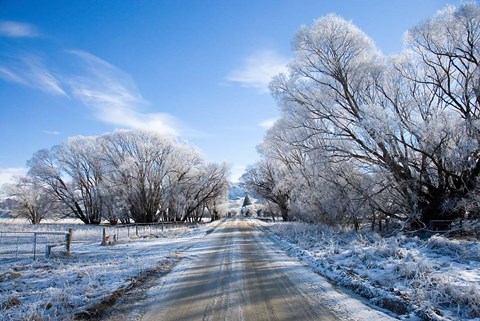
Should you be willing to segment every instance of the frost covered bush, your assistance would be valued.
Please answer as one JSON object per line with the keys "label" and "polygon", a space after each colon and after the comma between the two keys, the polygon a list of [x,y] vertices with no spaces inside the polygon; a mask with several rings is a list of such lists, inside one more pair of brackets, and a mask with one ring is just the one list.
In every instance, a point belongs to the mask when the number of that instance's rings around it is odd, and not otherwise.
{"label": "frost covered bush", "polygon": [[312,247],[318,246],[322,243],[327,242],[330,244],[335,241],[335,230],[331,228],[326,226],[298,222],[292,223],[294,222],[286,224],[276,224],[272,226],[272,229],[275,233],[287,236],[293,243],[305,244]]}
{"label": "frost covered bush", "polygon": [[467,320],[480,317],[480,244],[474,241],[454,240],[438,235],[425,240],[400,233],[390,237],[381,237],[375,233],[354,233],[347,231],[341,231],[324,225],[293,222],[289,223],[271,225],[269,230],[285,241],[279,241],[288,250],[315,267],[320,272],[334,281],[367,297],[378,304],[394,310],[398,313],[415,313],[423,318],[434,320]]}
{"label": "frost covered bush", "polygon": [[[133,281],[158,263],[192,242],[198,237],[204,236],[209,226],[200,226],[194,229],[187,227],[167,229],[161,234],[163,237],[147,240],[149,241],[135,239],[130,242],[119,242],[113,247],[100,246],[100,242],[90,243],[74,243],[71,256],[29,261],[21,260],[11,263],[0,261],[0,321],[27,320],[73,320],[76,313],[81,313],[86,311],[108,297],[117,290],[127,287]],[[171,242],[173,237],[178,237],[178,241]]]}
{"label": "frost covered bush", "polygon": [[447,255],[455,258],[460,261],[467,261],[471,260],[480,261],[480,242],[475,242],[459,240],[454,240],[436,235],[430,238],[427,243],[427,247],[437,253],[443,255]]}
{"label": "frost covered bush", "polygon": [[465,319],[472,318],[476,318],[480,317],[480,289],[478,283],[464,283],[466,282],[453,275],[441,275],[437,276],[433,275],[428,276],[416,279],[413,287],[412,294],[417,301],[421,301],[424,305],[423,310],[428,311],[430,306],[441,311],[453,320],[459,318]]}

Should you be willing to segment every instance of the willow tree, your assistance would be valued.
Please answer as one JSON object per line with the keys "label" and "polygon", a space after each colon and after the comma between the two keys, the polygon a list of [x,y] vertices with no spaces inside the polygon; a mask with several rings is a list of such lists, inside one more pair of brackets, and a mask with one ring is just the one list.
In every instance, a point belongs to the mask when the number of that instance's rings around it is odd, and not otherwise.
{"label": "willow tree", "polygon": [[[289,66],[289,73],[277,76],[271,85],[272,92],[282,106],[282,119],[288,119],[284,132],[278,136],[293,149],[308,155],[310,161],[315,153],[330,162],[349,162],[371,182],[376,181],[374,190],[382,192],[382,197],[376,199],[370,194],[364,195],[376,209],[413,224],[421,225],[433,219],[456,217],[461,214],[449,210],[461,198],[474,188],[480,171],[478,135],[479,88],[479,68],[477,59],[479,55],[480,16],[478,4],[466,4],[456,8],[450,7],[440,12],[436,16],[412,29],[407,35],[407,48],[400,56],[384,57],[368,36],[350,22],[334,15],[329,15],[319,19],[310,27],[303,27],[294,38],[294,57]],[[308,169],[310,165],[306,162],[301,172],[307,182],[316,179]]]}

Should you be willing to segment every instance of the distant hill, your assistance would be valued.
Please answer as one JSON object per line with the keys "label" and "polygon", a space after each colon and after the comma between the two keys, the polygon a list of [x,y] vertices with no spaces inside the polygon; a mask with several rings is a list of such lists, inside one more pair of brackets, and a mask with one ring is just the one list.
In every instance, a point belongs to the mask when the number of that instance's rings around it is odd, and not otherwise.
{"label": "distant hill", "polygon": [[245,197],[246,191],[243,187],[241,187],[239,183],[230,183],[228,190],[228,198],[230,201],[234,201]]}
{"label": "distant hill", "polygon": [[263,198],[258,194],[252,191],[249,191],[242,187],[240,183],[230,183],[228,190],[228,197],[229,201],[234,201],[240,199],[244,199],[247,192],[249,196],[255,200],[259,200],[262,202]]}
{"label": "distant hill", "polygon": [[0,219],[12,219],[13,217],[13,215],[8,211],[0,209]]}
{"label": "distant hill", "polygon": [[13,217],[10,210],[12,207],[12,200],[10,199],[6,199],[0,200],[0,218],[5,218],[9,219]]}

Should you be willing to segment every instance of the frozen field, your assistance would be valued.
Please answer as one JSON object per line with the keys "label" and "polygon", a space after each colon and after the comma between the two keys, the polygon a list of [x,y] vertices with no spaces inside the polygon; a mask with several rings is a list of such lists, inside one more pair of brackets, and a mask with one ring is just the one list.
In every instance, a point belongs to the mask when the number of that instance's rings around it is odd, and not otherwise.
{"label": "frozen field", "polygon": [[[76,315],[88,312],[120,290],[127,289],[138,281],[163,275],[159,280],[153,279],[144,290],[145,294],[142,298],[119,297],[116,305],[112,302],[101,315],[110,320],[138,319],[151,320],[149,316],[158,314],[181,317],[180,312],[232,318],[261,315],[287,319],[297,313],[314,320],[320,311],[331,316],[331,320],[370,320],[376,312],[375,320],[397,318],[404,320],[479,320],[480,290],[480,244],[476,241],[458,241],[436,236],[426,240],[398,235],[386,239],[370,233],[362,234],[336,232],[322,226],[300,223],[268,223],[253,219],[229,219],[199,226],[170,228],[149,237],[122,238],[112,246],[101,246],[99,241],[73,243],[71,257],[64,256],[61,250],[55,251],[50,259],[4,261],[0,262],[0,320],[70,320]],[[337,291],[323,278],[315,275],[312,271],[324,276],[345,290]],[[298,294],[305,299],[305,306],[294,303]],[[287,305],[302,306],[301,311],[289,310]],[[310,303],[322,302],[321,307],[310,308]],[[376,306],[384,307],[387,314],[379,312]],[[168,303],[158,306],[159,299]],[[184,306],[180,309],[174,302]],[[262,290],[256,287],[263,284]]]}
{"label": "frozen field", "polygon": [[427,240],[423,240],[416,237],[408,237],[400,233],[391,237],[383,238],[373,233],[357,234],[353,232],[341,232],[318,225],[293,223],[263,223],[265,232],[282,248],[311,266],[317,272],[328,277],[334,283],[353,290],[369,298],[371,302],[393,310],[407,318],[421,317],[427,320],[480,320],[480,243],[476,240],[453,240],[440,236],[434,236]]}
{"label": "frozen field", "polygon": [[[53,258],[48,259],[42,258],[32,262],[31,258],[0,263],[0,320],[67,320],[75,314],[80,313],[97,304],[120,288],[126,287],[131,284],[133,280],[152,269],[158,268],[158,264],[168,264],[168,257],[174,256],[176,252],[182,251],[190,246],[203,236],[209,228],[218,223],[214,223],[196,228],[185,227],[166,229],[162,232],[157,233],[155,237],[122,239],[113,246],[100,246],[100,241],[73,243],[71,257],[65,257],[60,250],[53,253]],[[97,228],[85,228],[84,234],[89,235],[97,234]]]}

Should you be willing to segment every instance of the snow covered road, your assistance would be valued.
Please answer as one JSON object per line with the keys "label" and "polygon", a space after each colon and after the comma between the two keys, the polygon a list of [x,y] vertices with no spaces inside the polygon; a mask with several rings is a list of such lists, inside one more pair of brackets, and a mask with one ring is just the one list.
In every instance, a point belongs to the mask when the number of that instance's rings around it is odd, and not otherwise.
{"label": "snow covered road", "polygon": [[149,288],[143,297],[129,304],[119,303],[120,309],[106,320],[142,320],[146,321],[161,320],[377,320],[392,320],[396,319],[372,308],[359,300],[339,291],[296,259],[288,256],[263,235],[256,220],[236,218],[223,222],[210,234],[201,239],[186,251],[180,254],[183,258],[171,272]]}

